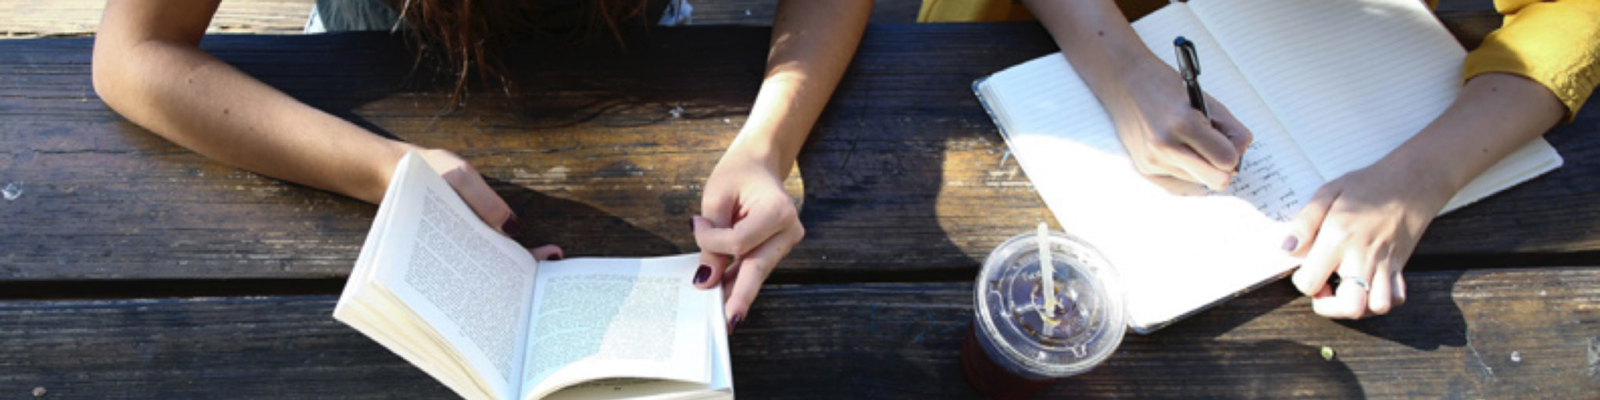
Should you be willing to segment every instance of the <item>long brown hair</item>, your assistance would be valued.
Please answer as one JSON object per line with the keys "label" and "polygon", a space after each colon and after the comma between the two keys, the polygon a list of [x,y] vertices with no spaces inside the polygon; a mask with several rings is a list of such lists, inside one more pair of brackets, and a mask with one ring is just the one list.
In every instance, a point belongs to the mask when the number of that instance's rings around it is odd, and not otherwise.
{"label": "long brown hair", "polygon": [[[464,104],[469,76],[476,74],[485,86],[496,82],[509,94],[515,90],[514,84],[505,78],[503,52],[520,38],[545,37],[568,43],[584,42],[607,30],[620,43],[623,22],[643,16],[650,0],[573,0],[561,5],[549,0],[387,0],[399,13],[413,39],[419,66],[424,59],[435,59],[439,67],[455,76],[451,100],[452,108]],[[566,11],[571,21],[556,21],[564,15],[544,15],[553,12]],[[576,22],[576,26],[559,27],[561,22]]]}

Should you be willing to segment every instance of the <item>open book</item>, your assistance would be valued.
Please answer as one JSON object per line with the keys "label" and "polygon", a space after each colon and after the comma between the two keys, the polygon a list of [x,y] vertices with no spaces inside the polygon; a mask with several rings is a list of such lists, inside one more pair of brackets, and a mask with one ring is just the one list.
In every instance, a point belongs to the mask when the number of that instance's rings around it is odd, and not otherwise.
{"label": "open book", "polygon": [[[1204,196],[1172,196],[1139,175],[1130,161],[1104,108],[1062,54],[1056,53],[1014,66],[973,84],[1018,161],[1063,229],[1094,244],[1117,269],[1125,284],[1130,326],[1142,334],[1283,276],[1300,263],[1279,249],[1288,234],[1287,224],[1323,183],[1375,162],[1421,130],[1448,107],[1459,92],[1464,51],[1420,0],[1199,0],[1168,5],[1132,24],[1148,48],[1170,65],[1175,65],[1174,38],[1182,35],[1195,43],[1202,66],[1201,86],[1251,130],[1256,140],[1245,152],[1240,173],[1225,192]],[[1561,166],[1562,160],[1548,143],[1539,138],[1506,158],[1465,187],[1443,210],[1447,212]]]}
{"label": "open book", "polygon": [[487,226],[419,155],[410,152],[400,161],[333,316],[379,343],[470,400],[514,400],[580,398],[642,398],[675,399],[732,398],[732,382],[721,290],[698,290],[689,283],[699,263],[698,254],[642,259],[576,259],[540,262],[514,241]]}

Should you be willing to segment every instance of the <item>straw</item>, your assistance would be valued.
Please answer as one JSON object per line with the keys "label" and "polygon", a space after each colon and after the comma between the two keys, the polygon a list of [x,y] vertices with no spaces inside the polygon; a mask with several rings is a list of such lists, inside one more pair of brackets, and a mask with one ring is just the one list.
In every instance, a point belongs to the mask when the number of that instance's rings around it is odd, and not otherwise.
{"label": "straw", "polygon": [[1040,222],[1037,227],[1037,238],[1039,245],[1040,270],[1043,288],[1043,294],[1045,297],[1045,307],[1042,314],[1049,316],[1053,313],[1057,306],[1056,294],[1053,276],[1054,272],[1048,225],[1044,222]]}

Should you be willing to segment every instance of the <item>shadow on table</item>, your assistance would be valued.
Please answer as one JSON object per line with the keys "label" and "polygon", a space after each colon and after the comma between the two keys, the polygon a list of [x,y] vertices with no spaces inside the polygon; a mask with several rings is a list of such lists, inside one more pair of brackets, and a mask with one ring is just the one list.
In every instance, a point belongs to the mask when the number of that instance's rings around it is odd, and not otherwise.
{"label": "shadow on table", "polygon": [[1463,274],[1463,270],[1451,270],[1407,274],[1408,300],[1405,304],[1392,310],[1388,315],[1353,321],[1339,321],[1340,324],[1371,336],[1402,344],[1418,350],[1435,350],[1442,346],[1459,347],[1467,345],[1467,326],[1462,312],[1453,299],[1454,285]]}
{"label": "shadow on table", "polygon": [[1065,379],[1057,383],[1039,398],[1101,397],[1113,393],[1130,398],[1205,398],[1272,399],[1306,397],[1351,399],[1367,397],[1353,371],[1342,362],[1322,360],[1320,348],[1275,338],[1274,340],[1231,342],[1211,342],[1198,349],[1179,349],[1113,356],[1111,362],[1086,374]]}
{"label": "shadow on table", "polygon": [[[514,239],[529,248],[550,244],[560,245],[568,256],[585,255],[612,257],[638,257],[674,254],[693,250],[679,248],[669,240],[637,226],[615,215],[580,202],[555,197],[493,178],[485,179],[514,210],[518,210],[519,216],[524,223],[522,233]],[[604,254],[596,254],[597,249],[604,249]]]}

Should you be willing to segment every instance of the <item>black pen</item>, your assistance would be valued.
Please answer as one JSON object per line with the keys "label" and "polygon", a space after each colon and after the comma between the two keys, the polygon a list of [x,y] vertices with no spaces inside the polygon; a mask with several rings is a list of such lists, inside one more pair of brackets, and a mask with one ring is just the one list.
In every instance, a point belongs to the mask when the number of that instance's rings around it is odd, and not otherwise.
{"label": "black pen", "polygon": [[[1192,108],[1200,111],[1209,122],[1209,111],[1205,96],[1199,84],[1198,79],[1200,68],[1197,54],[1194,43],[1179,35],[1174,42],[1180,74],[1184,81]],[[1233,173],[1238,173],[1242,167],[1242,154],[1240,154],[1240,163],[1233,168]]]}
{"label": "black pen", "polygon": [[1209,113],[1206,101],[1198,80],[1200,69],[1198,58],[1194,43],[1179,35],[1174,42],[1179,70],[1186,87],[1191,105],[1209,119]]}

